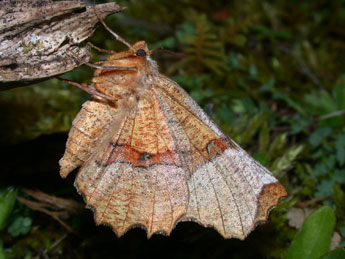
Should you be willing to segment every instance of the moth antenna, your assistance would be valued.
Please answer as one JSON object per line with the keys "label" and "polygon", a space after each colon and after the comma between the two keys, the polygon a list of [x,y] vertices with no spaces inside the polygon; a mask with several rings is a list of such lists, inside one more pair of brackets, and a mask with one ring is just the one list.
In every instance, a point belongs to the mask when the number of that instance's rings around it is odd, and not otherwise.
{"label": "moth antenna", "polygon": [[135,52],[136,51],[135,48],[126,41],[121,37],[109,28],[103,20],[95,6],[94,4],[93,9],[94,7],[94,11],[100,21],[108,32],[110,32],[116,39],[117,40],[121,42],[131,49]]}
{"label": "moth antenna", "polygon": [[164,52],[177,56],[181,57],[186,56],[184,53],[180,53],[165,49],[154,49],[155,50],[151,50],[149,53],[150,55],[153,54],[160,52]]}
{"label": "moth antenna", "polygon": [[112,54],[116,52],[115,51],[103,49],[96,46],[90,42],[86,43],[91,47],[99,51],[100,52]]}

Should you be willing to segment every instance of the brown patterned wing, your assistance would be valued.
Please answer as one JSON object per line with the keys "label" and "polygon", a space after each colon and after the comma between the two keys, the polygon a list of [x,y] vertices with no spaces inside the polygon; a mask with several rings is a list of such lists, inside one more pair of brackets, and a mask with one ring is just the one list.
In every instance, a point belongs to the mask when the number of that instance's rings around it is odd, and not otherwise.
{"label": "brown patterned wing", "polygon": [[123,235],[127,230],[135,226],[141,226],[145,228],[149,237],[156,232],[169,234],[177,222],[187,211],[189,195],[186,176],[182,164],[181,155],[177,150],[177,146],[171,134],[163,112],[159,109],[157,97],[141,98],[136,107],[131,110],[118,125],[117,130],[112,131],[111,138],[104,139],[98,150],[81,169],[77,176],[75,184],[77,188],[83,195],[88,206],[94,210],[96,223],[110,225],[119,236]]}
{"label": "brown patterned wing", "polygon": [[[182,147],[190,152],[185,152],[184,162],[188,169],[188,183],[189,197],[187,213],[180,219],[184,221],[193,220],[205,226],[212,226],[225,238],[233,237],[243,239],[252,231],[258,222],[267,220],[269,210],[278,203],[279,199],[287,195],[284,188],[271,173],[252,158],[217,127],[187,93],[174,82],[163,76],[159,76],[157,86],[154,88],[159,104],[165,115],[169,119],[168,124],[170,129],[180,128],[180,131],[173,132],[173,136],[177,139],[184,139]],[[177,149],[180,150],[180,143],[177,142]]]}
{"label": "brown patterned wing", "polygon": [[[147,90],[147,94],[142,96],[135,106],[120,112],[121,109],[108,110],[103,103],[100,108],[112,121],[103,119],[97,124],[100,132],[100,137],[84,143],[84,149],[69,148],[60,163],[62,165],[66,164],[64,158],[72,154],[78,156],[73,167],[83,164],[74,184],[83,195],[88,206],[94,210],[96,223],[110,225],[119,236],[134,226],[141,226],[145,228],[149,237],[156,232],[169,234],[178,221],[194,220],[205,226],[212,226],[227,239],[233,237],[244,239],[259,221],[265,221],[270,210],[286,192],[280,183],[265,169],[222,132],[207,116],[202,110],[177,84],[163,76],[158,76],[155,80],[155,86]],[[85,118],[77,117],[74,127],[79,134],[88,134],[89,124],[99,122],[85,111]],[[61,175],[66,176],[71,169],[66,165],[62,167]],[[88,156],[84,150],[92,146]],[[70,139],[74,138],[70,133]],[[86,156],[81,157],[80,153]]]}
{"label": "brown patterned wing", "polygon": [[[111,104],[101,98],[93,96],[91,99],[84,103],[81,110],[73,121],[72,125],[66,145],[66,149],[63,158],[59,161],[60,167],[60,174],[64,179],[71,172],[78,167],[79,167],[89,160],[94,152],[103,147],[98,144],[105,141],[103,139],[112,134],[110,130],[115,131],[118,123],[126,113],[126,110],[121,109],[120,110],[116,102]],[[114,125],[111,127],[112,122]]]}

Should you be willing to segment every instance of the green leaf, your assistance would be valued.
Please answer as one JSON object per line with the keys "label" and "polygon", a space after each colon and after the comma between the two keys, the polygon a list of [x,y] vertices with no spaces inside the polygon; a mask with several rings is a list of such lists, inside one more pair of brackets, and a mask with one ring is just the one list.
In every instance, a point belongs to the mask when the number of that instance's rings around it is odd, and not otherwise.
{"label": "green leaf", "polygon": [[296,134],[302,131],[306,131],[311,124],[313,123],[311,118],[309,117],[305,117],[298,114],[294,114],[292,117],[291,133],[294,134]]}
{"label": "green leaf", "polygon": [[337,249],[336,249],[332,251],[331,251],[325,255],[320,258],[321,259],[344,259],[345,257],[345,250],[343,248],[339,248]]}
{"label": "green leaf", "polygon": [[273,92],[275,83],[275,79],[271,77],[272,78],[270,78],[261,86],[260,87],[260,91],[265,92]]}
{"label": "green leaf", "polygon": [[266,120],[269,115],[268,111],[257,115],[249,122],[246,130],[240,138],[240,141],[238,141],[242,144],[247,144],[252,138],[261,126]]}
{"label": "green leaf", "polygon": [[258,39],[262,40],[268,38],[272,39],[276,38],[281,39],[287,39],[291,38],[290,32],[281,30],[279,31],[274,30],[262,24],[259,24],[252,27],[252,28],[256,34]]}
{"label": "green leaf", "polygon": [[309,138],[309,142],[314,148],[321,144],[322,141],[332,133],[332,128],[328,127],[321,127],[316,130],[316,131],[311,134]]}
{"label": "green leaf", "polygon": [[5,254],[4,252],[2,243],[0,241],[0,259],[6,259]]}
{"label": "green leaf", "polygon": [[333,191],[334,181],[333,179],[329,180],[324,179],[318,184],[317,189],[315,193],[315,197],[330,197],[332,195]]}
{"label": "green leaf", "polygon": [[342,233],[342,236],[345,236],[345,227],[341,227],[340,230],[341,235]]}
{"label": "green leaf", "polygon": [[194,35],[196,34],[196,30],[195,25],[189,22],[184,22],[181,26],[179,30],[176,33],[176,35],[179,41],[185,43],[188,38],[192,35]]}
{"label": "green leaf", "polygon": [[234,52],[230,52],[228,56],[228,65],[231,67],[229,68],[236,69],[241,65],[239,65],[239,61],[236,53]]}
{"label": "green leaf", "polygon": [[273,142],[270,146],[269,151],[267,155],[270,159],[271,158],[277,155],[277,154],[284,146],[286,142],[287,135],[288,134],[284,133],[275,138]]}
{"label": "green leaf", "polygon": [[335,214],[337,221],[337,227],[340,226],[340,233],[343,235],[341,236],[345,236],[345,202],[344,204],[345,198],[345,193],[342,189],[339,184],[334,184],[333,189],[333,203],[334,203],[336,208],[335,210]]}
{"label": "green leaf", "polygon": [[248,74],[249,72],[249,79],[252,80],[256,80],[258,76],[258,71],[257,67],[253,64],[252,63],[249,67]]}
{"label": "green leaf", "polygon": [[314,259],[319,258],[323,255],[329,251],[330,243],[335,223],[335,216],[332,208],[325,206],[320,208],[311,214],[302,226],[301,230],[297,233],[288,250],[287,259]]}
{"label": "green leaf", "polygon": [[289,106],[296,110],[300,114],[305,116],[306,114],[305,107],[291,98],[288,94],[280,92],[278,89],[273,89],[273,98],[278,100],[282,100],[286,102]]}
{"label": "green leaf", "polygon": [[9,227],[8,230],[9,233],[14,237],[16,237],[22,234],[25,234],[29,232],[32,224],[32,219],[29,217],[18,216],[12,223]]}
{"label": "green leaf", "polygon": [[308,94],[304,97],[305,106],[308,111],[312,114],[318,116],[333,112],[337,110],[337,105],[333,98],[332,97],[327,91],[323,90],[319,91]]}
{"label": "green leaf", "polygon": [[343,170],[335,169],[333,179],[334,177],[335,182],[340,183],[340,184],[345,183],[345,170]]}
{"label": "green leaf", "polygon": [[303,151],[304,147],[303,145],[298,145],[300,146],[294,146],[290,148],[286,151],[284,152],[283,156],[280,157],[275,160],[271,168],[272,172],[274,175],[278,175],[279,173],[287,170],[293,166],[293,162],[297,159],[298,155]]}
{"label": "green leaf", "polygon": [[7,222],[7,219],[12,210],[15,203],[17,192],[15,189],[11,188],[8,188],[5,190],[0,191],[0,232],[4,228]]}
{"label": "green leaf", "polygon": [[345,74],[343,74],[338,80],[336,86],[333,91],[333,95],[335,99],[337,106],[338,109],[345,109]]}
{"label": "green leaf", "polygon": [[261,128],[259,140],[259,151],[260,153],[264,153],[268,150],[267,149],[269,142],[269,132],[268,123],[265,121],[262,126]]}
{"label": "green leaf", "polygon": [[337,160],[341,166],[345,164],[345,134],[339,134],[336,139],[335,143],[336,155]]}
{"label": "green leaf", "polygon": [[234,35],[231,39],[230,37],[229,42],[240,47],[244,47],[247,41],[247,40],[246,36],[245,36],[241,34],[238,34]]}
{"label": "green leaf", "polygon": [[253,158],[259,162],[263,165],[266,166],[269,162],[269,160],[267,156],[263,153],[254,153],[253,156]]}

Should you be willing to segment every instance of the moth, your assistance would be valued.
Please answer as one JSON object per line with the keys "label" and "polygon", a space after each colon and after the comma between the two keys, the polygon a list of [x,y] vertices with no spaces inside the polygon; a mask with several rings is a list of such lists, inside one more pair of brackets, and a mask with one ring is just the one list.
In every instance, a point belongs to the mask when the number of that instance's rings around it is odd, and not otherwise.
{"label": "moth", "polygon": [[92,98],[84,103],[81,110],[74,120],[68,138],[64,155],[59,163],[61,167],[60,175],[64,178],[75,169],[80,167],[74,185],[82,195],[88,207],[93,210],[96,224],[105,224],[111,226],[117,235],[121,236],[131,228],[139,226],[145,229],[149,238],[156,233],[169,235],[179,221],[194,221],[206,227],[213,227],[225,238],[233,238],[244,239],[255,227],[259,222],[266,221],[271,208],[277,205],[279,199],[287,194],[284,188],[270,172],[251,157],[213,122],[190,96],[174,81],[159,73],[156,62],[150,58],[152,53],[144,41],[139,41],[132,46],[128,44],[129,50],[111,53],[105,63],[96,70],[93,80],[94,89]]}

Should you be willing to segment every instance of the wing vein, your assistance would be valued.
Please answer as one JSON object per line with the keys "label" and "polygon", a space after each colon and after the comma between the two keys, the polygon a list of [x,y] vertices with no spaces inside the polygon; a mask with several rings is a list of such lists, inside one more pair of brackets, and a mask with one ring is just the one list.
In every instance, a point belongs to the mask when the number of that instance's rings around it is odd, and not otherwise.
{"label": "wing vein", "polygon": [[130,208],[131,202],[132,202],[133,194],[133,188],[134,176],[134,172],[135,171],[131,170],[131,186],[129,190],[130,192],[129,198],[128,199],[129,201],[127,205],[126,215],[122,223],[122,228],[123,228],[127,220]]}
{"label": "wing vein", "polygon": [[[240,220],[242,232],[245,233],[244,230],[243,222],[240,213],[239,208],[233,193],[228,183],[224,177],[224,176],[221,169],[217,167],[217,166],[212,160],[210,161],[221,175],[229,190],[233,198],[236,208],[239,220]],[[173,99],[173,101],[179,105],[180,105],[194,117],[198,119],[198,121],[208,128],[210,127],[206,125],[197,117],[197,116],[190,112],[188,108],[187,108],[182,104],[175,98],[172,96],[167,94],[165,90],[162,88],[160,88],[164,94],[172,99]],[[208,161],[207,157],[203,156],[196,146],[195,148],[193,143],[184,128],[185,127],[181,127],[183,130],[186,136],[189,140],[190,145],[192,145],[199,155],[199,156],[203,158],[204,161]],[[197,192],[195,186],[194,178],[192,178],[193,185],[195,191],[196,201],[198,201]],[[200,215],[199,206],[198,202],[197,202],[197,209],[200,220]],[[222,223],[224,228],[224,220],[222,217]],[[221,214],[223,213],[220,210]],[[178,121],[181,123],[179,120]],[[215,194],[217,197],[216,193]]]}
{"label": "wing vein", "polygon": [[[98,189],[99,185],[102,181],[102,179],[104,179],[105,172],[104,172],[106,168],[105,166],[102,166],[100,174],[101,176],[98,178],[101,179],[97,181],[97,185],[94,188],[91,194],[90,193],[90,197],[93,197],[95,191]],[[123,122],[119,131],[119,133],[117,137],[117,142],[121,134],[126,121],[128,117],[126,117]],[[113,145],[110,153],[108,157],[107,158],[106,162],[107,164],[109,160],[112,155],[112,151],[113,152],[115,148]],[[94,160],[90,158],[89,162],[90,161],[91,162]],[[102,213],[102,217],[103,219],[103,215]],[[106,140],[108,139],[106,138],[105,138]],[[97,153],[94,154],[97,155]],[[103,143],[102,144],[103,146]]]}
{"label": "wing vein", "polygon": [[[239,174],[246,183],[247,181],[247,186],[249,185],[250,190],[253,195],[253,197],[257,203],[257,206],[260,206],[260,204],[257,200],[256,194],[255,193],[249,181],[246,176],[242,173],[239,173]],[[245,198],[245,203],[248,210],[249,212],[250,210],[250,209],[248,205],[247,201]],[[241,170],[243,171],[245,170],[246,166],[245,164],[245,167]],[[255,218],[252,218],[252,219],[254,223]],[[225,165],[226,169],[228,169],[227,165]],[[229,164],[230,163],[233,161],[229,160]],[[236,168],[239,170],[240,170],[238,167]],[[231,175],[230,177],[232,177]]]}
{"label": "wing vein", "polygon": [[210,175],[208,168],[206,168],[207,173],[209,180],[211,184],[217,201],[218,207],[220,214],[223,228],[224,232],[224,235],[226,235],[226,231],[225,227],[223,214],[221,206],[219,200],[217,193],[211,178]]}
{"label": "wing vein", "polygon": [[[182,164],[187,165],[181,167],[188,170],[189,177],[193,173],[190,168],[191,166],[189,162],[189,161],[182,156],[182,153],[178,152],[177,153]],[[195,192],[197,206],[197,210],[199,218],[200,220],[200,214],[198,200],[197,192],[195,187],[195,183],[193,179],[192,178],[192,182]],[[176,139],[176,135],[175,137],[176,132],[173,131],[173,127],[169,127],[169,129],[174,140],[175,144],[176,147],[179,148]],[[168,105],[163,106],[171,113],[171,116],[174,116],[175,119],[178,123],[178,120],[173,112]],[[153,91],[158,101],[162,106],[162,102],[158,97],[158,95],[155,88],[153,88]],[[186,156],[190,156],[191,150],[189,146],[189,152],[186,152]],[[168,117],[164,109],[160,109],[164,112],[165,118]],[[188,204],[190,200],[190,190],[188,189],[189,194],[188,197]],[[187,178],[185,178],[187,184],[188,181]],[[189,203],[187,206],[188,209],[189,205]],[[186,136],[187,138],[189,137],[187,136]]]}
{"label": "wing vein", "polygon": [[174,96],[169,94],[166,90],[158,85],[156,86],[163,92],[165,96],[170,98],[176,103],[179,105],[186,111],[196,120],[201,124],[208,128],[210,127],[204,123],[199,117],[192,112],[182,103]]}
{"label": "wing vein", "polygon": [[[102,216],[101,221],[102,221],[107,210],[112,200],[114,191],[118,184],[118,182],[117,182],[112,191],[110,198],[107,203],[105,208],[103,212],[102,211]],[[116,143],[117,144],[119,139],[121,136],[123,129],[128,117],[126,117],[120,130],[117,138]],[[112,155],[115,149],[115,145],[113,145],[112,147],[111,153],[108,157],[106,162],[106,166],[108,163],[111,156],[112,158]],[[94,190],[94,191],[98,188],[99,184],[99,182],[98,182],[97,186]],[[120,179],[121,179],[122,171],[119,178]],[[103,171],[106,167],[103,167],[102,170]],[[102,176],[102,178],[104,177],[106,173]],[[117,156],[118,157],[120,154]]]}
{"label": "wing vein", "polygon": [[[157,137],[156,139],[157,151],[157,155],[159,151],[158,148],[158,136],[161,136],[161,138],[167,150],[169,150],[168,146],[165,140],[161,135],[158,127],[157,120],[157,116],[155,108],[155,103],[152,98],[151,101],[152,99],[151,103],[153,108],[155,121],[156,127],[156,133]],[[171,198],[169,189],[168,188],[167,181],[164,174],[164,179],[166,183],[166,187],[169,195],[170,211],[170,219],[171,217],[170,224],[170,229],[172,224],[173,218],[173,210]],[[156,183],[157,185],[157,171],[156,173]],[[153,223],[153,215],[152,216],[152,223]],[[151,225],[151,233],[152,231],[152,224]],[[156,191],[156,186],[155,187],[155,193]],[[153,209],[153,213],[154,213],[154,207]],[[156,94],[153,91],[154,95]],[[156,95],[156,99],[157,101],[157,97]]]}
{"label": "wing vein", "polygon": [[150,232],[152,235],[153,222],[155,207],[156,197],[157,181],[157,174],[158,174],[156,170],[154,170],[155,174],[155,184],[154,188],[153,201],[152,213],[151,217]]}

